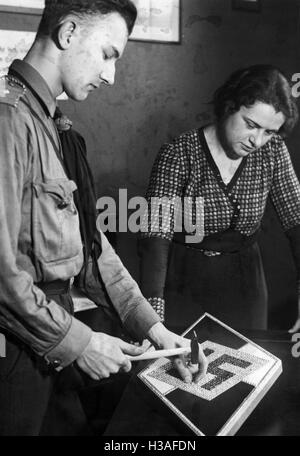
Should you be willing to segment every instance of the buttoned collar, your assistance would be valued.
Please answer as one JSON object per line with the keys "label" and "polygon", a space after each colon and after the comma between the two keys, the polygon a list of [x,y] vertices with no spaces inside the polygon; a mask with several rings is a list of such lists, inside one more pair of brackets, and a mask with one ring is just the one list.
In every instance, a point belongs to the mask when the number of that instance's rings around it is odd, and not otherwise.
{"label": "buttoned collar", "polygon": [[56,100],[53,95],[48,85],[44,79],[37,70],[34,69],[31,65],[26,62],[18,59],[14,60],[9,69],[9,74],[14,75],[21,79],[21,81],[27,85],[37,98],[45,111],[47,115],[53,117],[56,109]]}

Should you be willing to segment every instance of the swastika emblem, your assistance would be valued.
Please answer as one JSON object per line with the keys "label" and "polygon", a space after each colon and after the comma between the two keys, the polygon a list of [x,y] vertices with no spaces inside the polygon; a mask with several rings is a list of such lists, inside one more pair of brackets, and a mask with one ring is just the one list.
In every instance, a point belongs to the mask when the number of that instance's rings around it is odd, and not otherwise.
{"label": "swastika emblem", "polygon": [[245,381],[247,377],[255,372],[266,364],[266,360],[240,350],[236,350],[210,341],[207,341],[201,345],[209,363],[207,374],[198,384],[193,383],[189,384],[184,383],[178,376],[170,361],[160,360],[156,365],[156,369],[148,373],[149,376],[167,384],[171,387],[167,392],[178,388],[202,398],[211,401],[240,382]]}

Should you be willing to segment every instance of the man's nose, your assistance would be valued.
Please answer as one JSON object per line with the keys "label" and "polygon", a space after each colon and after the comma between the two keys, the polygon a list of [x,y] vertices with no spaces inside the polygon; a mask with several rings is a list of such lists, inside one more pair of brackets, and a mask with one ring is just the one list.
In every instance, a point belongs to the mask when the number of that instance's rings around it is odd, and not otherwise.
{"label": "man's nose", "polygon": [[102,82],[108,85],[113,85],[115,80],[115,64],[113,63],[114,64],[107,65],[102,71],[100,75],[100,78]]}

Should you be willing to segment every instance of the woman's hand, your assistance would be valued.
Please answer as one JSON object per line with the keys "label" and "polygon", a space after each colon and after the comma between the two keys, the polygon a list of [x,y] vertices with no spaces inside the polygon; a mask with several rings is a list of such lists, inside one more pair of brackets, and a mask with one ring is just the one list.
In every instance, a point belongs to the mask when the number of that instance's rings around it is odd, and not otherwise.
{"label": "woman's hand", "polygon": [[[187,356],[183,355],[172,357],[171,358],[182,379],[187,383],[195,382],[195,383],[199,382],[201,378],[203,378],[207,370],[208,362],[203,352],[201,345],[199,344],[198,364],[189,364]],[[150,330],[148,333],[148,338],[157,348],[166,349],[184,347],[190,347],[191,341],[180,336],[166,329],[162,323],[156,323]]]}

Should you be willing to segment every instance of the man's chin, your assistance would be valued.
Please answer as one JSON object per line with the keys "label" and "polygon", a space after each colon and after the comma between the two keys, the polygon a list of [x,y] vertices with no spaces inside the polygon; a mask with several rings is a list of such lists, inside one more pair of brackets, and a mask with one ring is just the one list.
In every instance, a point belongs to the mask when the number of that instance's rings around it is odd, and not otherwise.
{"label": "man's chin", "polygon": [[88,97],[90,92],[82,92],[81,94],[77,95],[77,98],[76,96],[75,101],[82,102],[80,101],[85,101]]}
{"label": "man's chin", "polygon": [[83,89],[80,93],[76,92],[78,93],[70,92],[66,92],[69,98],[75,101],[79,102],[83,101],[87,99],[90,92],[88,91],[83,91]]}

